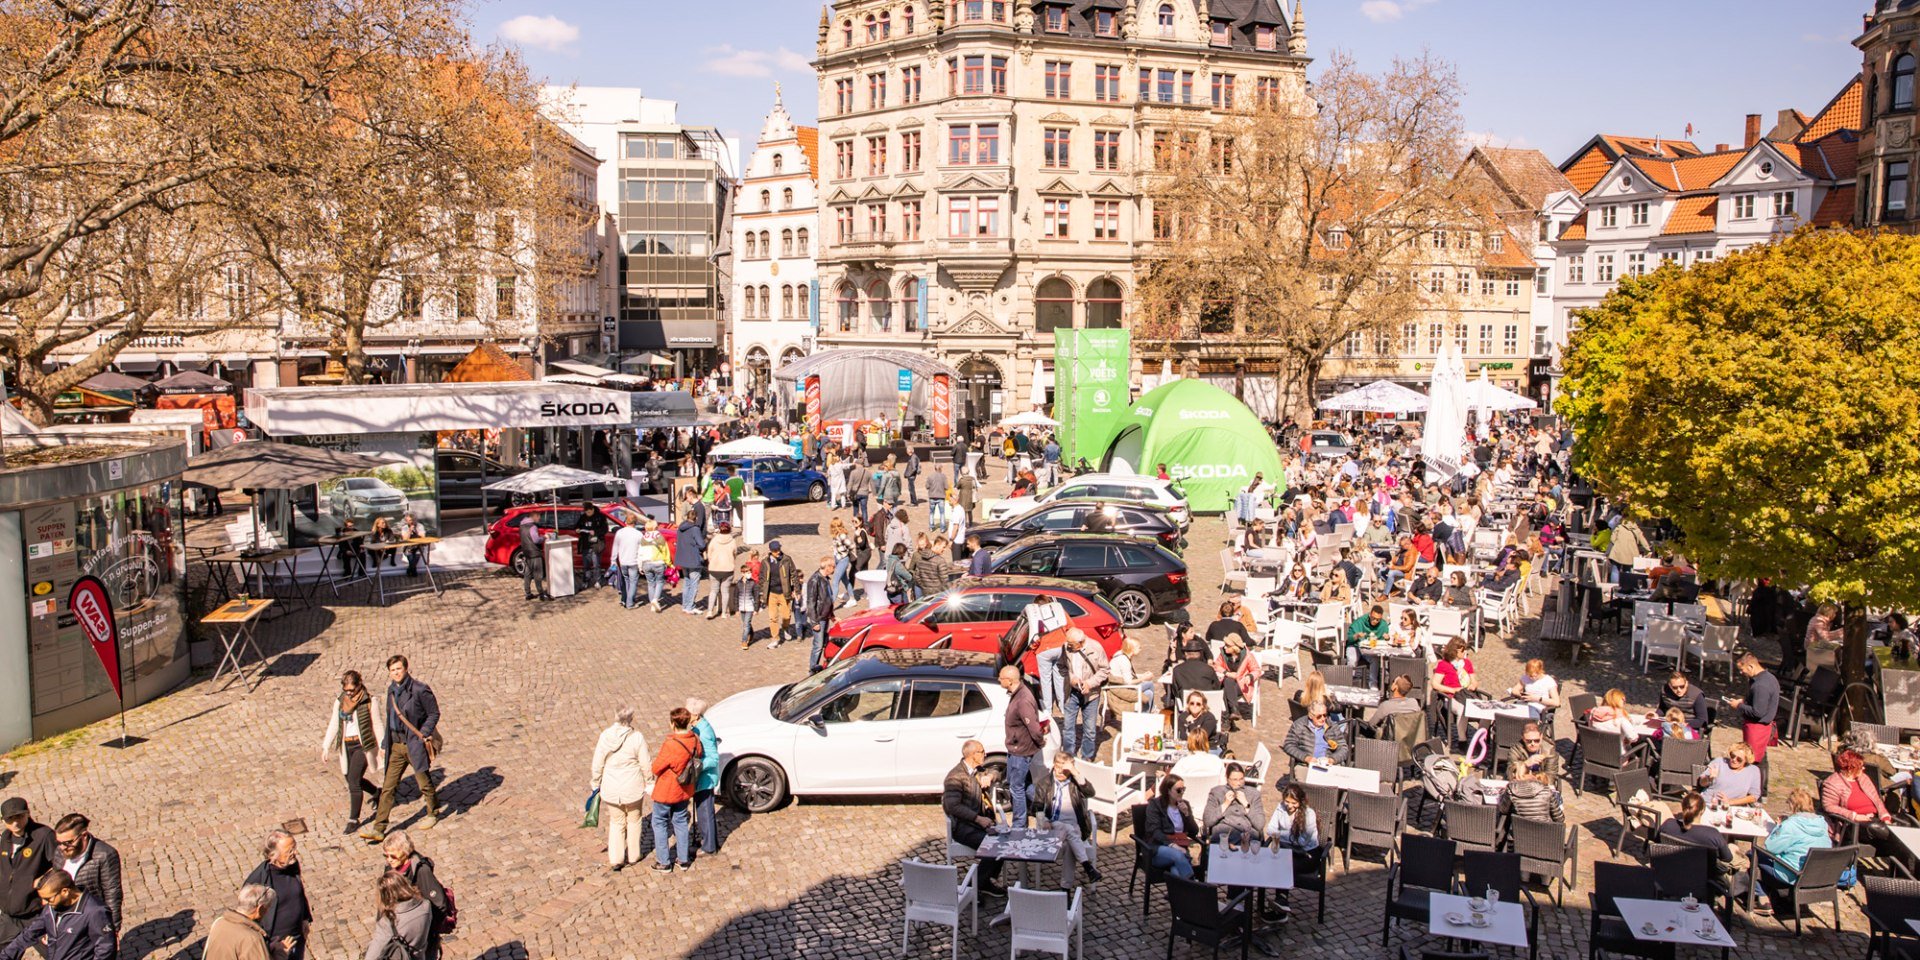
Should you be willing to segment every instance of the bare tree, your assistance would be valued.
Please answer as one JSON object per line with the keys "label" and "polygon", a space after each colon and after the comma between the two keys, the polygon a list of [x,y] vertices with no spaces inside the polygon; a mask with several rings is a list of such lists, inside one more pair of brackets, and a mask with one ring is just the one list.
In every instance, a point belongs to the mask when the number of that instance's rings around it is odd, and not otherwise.
{"label": "bare tree", "polygon": [[1135,330],[1143,343],[1159,342],[1169,357],[1177,350],[1273,361],[1280,413],[1308,416],[1327,353],[1353,335],[1390,330],[1444,304],[1447,293],[1416,281],[1416,269],[1428,256],[1422,242],[1437,228],[1473,228],[1479,206],[1475,185],[1453,175],[1461,158],[1460,84],[1451,67],[1430,57],[1398,61],[1380,76],[1360,71],[1348,55],[1331,56],[1306,102],[1256,95],[1210,128],[1176,127],[1155,134],[1152,168],[1141,175],[1153,209],[1154,257],[1140,286],[1141,314]]}

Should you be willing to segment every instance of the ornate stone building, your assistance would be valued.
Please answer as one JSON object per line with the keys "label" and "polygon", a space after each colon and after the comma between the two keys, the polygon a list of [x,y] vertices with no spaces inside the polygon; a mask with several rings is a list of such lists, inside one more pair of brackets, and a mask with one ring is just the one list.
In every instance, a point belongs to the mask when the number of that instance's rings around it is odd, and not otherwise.
{"label": "ornate stone building", "polygon": [[1913,186],[1916,166],[1920,166],[1920,139],[1916,139],[1916,122],[1920,120],[1916,98],[1916,67],[1920,65],[1920,0],[1875,0],[1873,11],[1863,17],[1863,33],[1853,42],[1863,53],[1862,91],[1859,96],[1859,167],[1855,221],[1860,226],[1913,230],[1920,221]]}
{"label": "ornate stone building", "polygon": [[1152,252],[1151,212],[1136,177],[1151,159],[1156,134],[1217,120],[1222,108],[1258,97],[1304,97],[1307,64],[1304,17],[1297,0],[1289,16],[1278,0],[839,0],[821,11],[818,47],[821,210],[817,256],[821,290],[819,348],[875,346],[921,349],[957,368],[977,418],[1029,409],[1037,365],[1050,369],[1054,329],[1128,326],[1137,263]]}
{"label": "ornate stone building", "polygon": [[742,176],[732,224],[733,274],[728,343],[731,361],[748,384],[769,384],[772,369],[809,352],[819,303],[813,252],[819,224],[815,177],[819,160],[817,128],[795,125],[776,84],[776,98]]}

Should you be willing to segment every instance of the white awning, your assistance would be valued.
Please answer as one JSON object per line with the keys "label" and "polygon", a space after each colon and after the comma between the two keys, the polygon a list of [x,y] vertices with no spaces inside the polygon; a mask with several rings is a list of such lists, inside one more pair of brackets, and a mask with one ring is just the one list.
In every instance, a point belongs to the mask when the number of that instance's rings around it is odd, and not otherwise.
{"label": "white awning", "polygon": [[625,391],[548,382],[517,382],[509,383],[446,383],[391,385],[282,387],[248,391],[246,409],[248,419],[271,437],[426,432],[531,427],[610,426],[631,423],[633,395]]}
{"label": "white awning", "polygon": [[617,371],[592,364],[570,360],[549,360],[547,366],[564,372],[592,378],[599,378],[615,374]]}

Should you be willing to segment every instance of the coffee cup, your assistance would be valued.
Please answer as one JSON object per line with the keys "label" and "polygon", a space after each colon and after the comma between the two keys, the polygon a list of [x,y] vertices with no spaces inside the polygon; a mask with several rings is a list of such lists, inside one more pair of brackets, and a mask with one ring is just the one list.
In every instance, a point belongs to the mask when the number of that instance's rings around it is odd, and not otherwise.
{"label": "coffee cup", "polygon": [[1711,917],[1702,917],[1699,927],[1700,934],[1705,937],[1715,936],[1715,923]]}
{"label": "coffee cup", "polygon": [[1486,909],[1486,901],[1484,897],[1474,897],[1469,899],[1469,908],[1477,915]]}
{"label": "coffee cup", "polygon": [[1472,912],[1470,919],[1471,925],[1478,927],[1487,925],[1486,915],[1482,912],[1477,910]]}

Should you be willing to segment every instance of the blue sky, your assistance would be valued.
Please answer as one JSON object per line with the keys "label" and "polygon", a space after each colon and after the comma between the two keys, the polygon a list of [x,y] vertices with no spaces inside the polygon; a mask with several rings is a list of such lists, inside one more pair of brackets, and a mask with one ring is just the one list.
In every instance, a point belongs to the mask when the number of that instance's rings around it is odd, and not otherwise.
{"label": "blue sky", "polygon": [[[1498,144],[1539,148],[1557,163],[1596,132],[1681,137],[1690,123],[1702,148],[1741,140],[1744,115],[1760,112],[1768,128],[1783,107],[1815,112],[1859,69],[1858,52],[1850,45],[1870,0],[1430,0],[1307,0],[1308,36],[1315,56],[1344,49],[1373,71],[1426,49],[1457,66],[1466,85],[1465,119],[1469,130]],[[820,4],[806,0],[496,0],[475,10],[475,34],[518,43],[532,68],[554,83],[641,87],[648,96],[679,100],[681,122],[714,125],[751,147],[778,80],[785,84],[789,109],[803,122],[811,122],[817,100],[811,69]]]}

